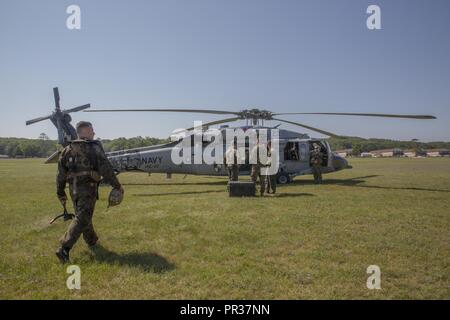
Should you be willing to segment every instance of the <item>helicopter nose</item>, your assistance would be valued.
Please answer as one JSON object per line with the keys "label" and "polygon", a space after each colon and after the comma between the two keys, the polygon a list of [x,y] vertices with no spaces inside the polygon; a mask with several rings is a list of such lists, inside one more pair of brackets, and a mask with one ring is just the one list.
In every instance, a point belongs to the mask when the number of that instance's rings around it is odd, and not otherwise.
{"label": "helicopter nose", "polygon": [[342,157],[341,158],[343,164],[343,168],[352,168],[352,166],[348,164],[348,163],[347,159],[346,159]]}
{"label": "helicopter nose", "polygon": [[333,156],[333,166],[336,171],[346,169],[350,169],[353,167],[347,163],[349,162],[344,158],[335,154]]}

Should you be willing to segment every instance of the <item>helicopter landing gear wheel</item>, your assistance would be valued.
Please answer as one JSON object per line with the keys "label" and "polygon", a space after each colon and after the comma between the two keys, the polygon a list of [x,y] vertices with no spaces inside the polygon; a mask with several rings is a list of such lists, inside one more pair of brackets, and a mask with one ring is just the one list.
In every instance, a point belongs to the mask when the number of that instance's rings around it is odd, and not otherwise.
{"label": "helicopter landing gear wheel", "polygon": [[277,183],[280,184],[286,184],[290,182],[291,180],[288,174],[284,173],[279,173],[277,177]]}

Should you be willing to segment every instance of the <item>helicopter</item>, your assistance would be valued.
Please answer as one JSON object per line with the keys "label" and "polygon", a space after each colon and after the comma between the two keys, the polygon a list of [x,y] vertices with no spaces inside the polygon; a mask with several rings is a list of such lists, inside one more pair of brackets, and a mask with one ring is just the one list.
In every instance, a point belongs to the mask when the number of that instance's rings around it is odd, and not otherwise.
{"label": "helicopter", "polygon": [[[304,128],[331,137],[340,137],[337,134],[294,121],[278,118],[278,116],[295,115],[325,115],[398,118],[411,119],[437,119],[430,115],[413,115],[366,113],[307,112],[276,113],[266,110],[255,108],[238,111],[203,109],[170,109],[165,108],[137,109],[102,109],[86,110],[92,107],[88,104],[61,111],[59,91],[56,86],[53,90],[55,102],[55,110],[52,114],[27,121],[26,125],[50,119],[58,130],[58,143],[64,147],[77,138],[76,132],[71,123],[70,113],[79,111],[90,112],[160,112],[193,113],[224,115],[231,115],[232,117],[213,121],[202,124],[202,129],[206,129],[219,124],[219,132],[231,129],[252,130],[259,132],[264,130],[270,132],[276,129],[278,133],[279,154],[280,164],[277,174],[277,183],[284,184],[291,182],[296,176],[312,174],[310,155],[311,149],[319,147],[323,155],[322,164],[322,173],[329,173],[352,168],[346,159],[333,152],[327,139],[311,137],[307,134],[278,128],[281,124],[272,127],[264,125],[264,121],[275,121],[289,124]],[[164,144],[110,152],[105,153],[117,174],[130,171],[153,173],[165,173],[169,179],[174,174],[186,174],[217,176],[224,176],[228,175],[226,166],[222,163],[205,164],[184,163],[180,164],[174,163],[171,156],[173,151],[180,143],[181,139],[191,139],[192,145],[196,140],[196,128],[192,127],[183,130],[184,134],[172,136],[172,141]],[[245,175],[250,173],[251,166],[247,160],[239,169],[240,175]],[[232,127],[223,124],[241,120],[246,120],[246,126]],[[56,162],[60,151],[57,151],[47,159],[46,163]],[[201,138],[202,149],[208,146],[208,141]],[[223,141],[223,151],[227,148],[227,142]],[[249,146],[246,142],[245,149],[247,156]]]}

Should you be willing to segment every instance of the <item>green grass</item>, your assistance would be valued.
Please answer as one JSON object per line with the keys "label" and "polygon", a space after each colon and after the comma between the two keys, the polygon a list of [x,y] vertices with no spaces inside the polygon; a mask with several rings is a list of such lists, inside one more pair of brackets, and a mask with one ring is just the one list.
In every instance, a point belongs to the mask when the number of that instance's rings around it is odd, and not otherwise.
{"label": "green grass", "polygon": [[[181,176],[166,181],[165,176],[129,173],[120,175],[126,194],[123,205],[106,210],[106,200],[109,188],[103,187],[94,217],[94,224],[103,247],[93,254],[81,238],[71,253],[72,264],[80,265],[82,276],[81,290],[66,289],[66,267],[59,264],[54,254],[58,240],[69,224],[60,221],[50,226],[47,222],[61,210],[55,195],[55,165],[43,165],[42,160],[0,160],[0,298],[7,299],[166,299],[170,298],[181,299],[374,299],[449,298],[450,216],[450,159],[350,159],[354,169],[326,175],[324,185],[318,186],[311,183],[311,177],[296,178],[293,184],[279,187],[278,196],[261,198],[228,198],[225,178]],[[368,290],[366,268],[373,263],[381,268],[381,290]]]}

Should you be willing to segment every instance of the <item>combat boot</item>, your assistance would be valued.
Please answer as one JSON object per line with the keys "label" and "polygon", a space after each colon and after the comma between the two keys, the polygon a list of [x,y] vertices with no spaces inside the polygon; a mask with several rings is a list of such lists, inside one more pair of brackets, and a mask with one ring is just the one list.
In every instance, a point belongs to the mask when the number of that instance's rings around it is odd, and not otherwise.
{"label": "combat boot", "polygon": [[86,233],[82,235],[86,243],[90,249],[92,249],[96,247],[98,243],[99,238],[98,237],[95,233],[96,232],[93,232],[88,235]]}
{"label": "combat boot", "polygon": [[69,261],[69,250],[71,249],[60,247],[55,253],[58,258],[62,264],[68,263]]}
{"label": "combat boot", "polygon": [[101,245],[98,242],[98,240],[93,243],[88,244],[88,248],[92,251],[94,251]]}

